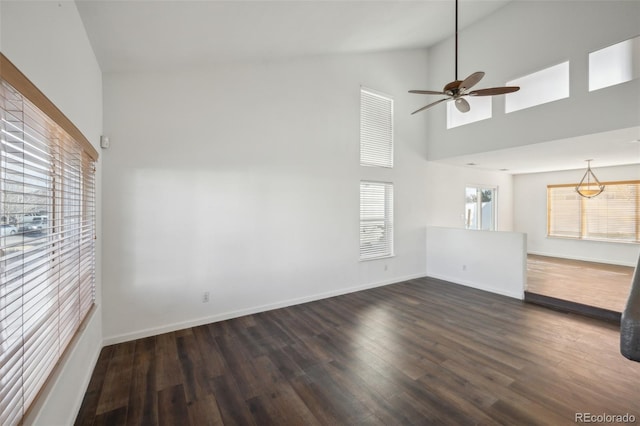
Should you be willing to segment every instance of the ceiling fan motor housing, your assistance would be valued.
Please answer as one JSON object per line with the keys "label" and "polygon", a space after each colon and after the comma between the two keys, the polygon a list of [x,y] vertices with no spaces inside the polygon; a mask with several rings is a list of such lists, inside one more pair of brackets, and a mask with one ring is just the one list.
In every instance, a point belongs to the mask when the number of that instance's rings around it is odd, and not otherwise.
{"label": "ceiling fan motor housing", "polygon": [[459,90],[459,87],[462,82],[461,80],[456,80],[449,83],[444,87],[443,92],[447,93],[447,94],[451,93],[452,96],[456,94]]}

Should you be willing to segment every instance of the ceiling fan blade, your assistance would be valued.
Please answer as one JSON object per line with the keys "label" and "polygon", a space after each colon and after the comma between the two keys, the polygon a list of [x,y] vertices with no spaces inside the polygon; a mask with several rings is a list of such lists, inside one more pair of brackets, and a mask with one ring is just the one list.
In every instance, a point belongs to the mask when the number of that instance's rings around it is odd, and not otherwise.
{"label": "ceiling fan blade", "polygon": [[469,76],[464,80],[463,80],[459,87],[461,91],[462,90],[469,89],[479,82],[483,77],[484,77],[485,73],[480,71],[474,73]]}
{"label": "ceiling fan blade", "polygon": [[438,91],[422,90],[410,90],[409,93],[420,94],[426,94],[441,95],[445,95],[445,93],[443,92]]}
{"label": "ceiling fan blade", "polygon": [[493,88],[481,89],[469,92],[468,95],[473,96],[491,96],[505,94],[515,92],[521,88],[517,86],[506,86],[504,87],[497,87]]}
{"label": "ceiling fan blade", "polygon": [[438,104],[444,101],[448,100],[448,98],[444,98],[429,104],[411,113],[412,115],[422,111]]}
{"label": "ceiling fan blade", "polygon": [[457,98],[454,102],[456,107],[460,112],[465,113],[469,111],[470,110],[470,106],[468,102],[465,99],[461,98]]}

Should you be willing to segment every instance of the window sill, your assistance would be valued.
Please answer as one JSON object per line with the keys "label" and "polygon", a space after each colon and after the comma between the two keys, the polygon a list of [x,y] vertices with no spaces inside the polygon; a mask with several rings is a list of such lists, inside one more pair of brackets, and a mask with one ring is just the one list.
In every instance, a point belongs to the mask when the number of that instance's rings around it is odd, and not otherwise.
{"label": "window sill", "polygon": [[360,262],[365,262],[369,261],[385,259],[394,258],[395,256],[395,254],[392,254],[388,255],[374,257],[362,258],[359,259]]}
{"label": "window sill", "polygon": [[620,240],[611,239],[607,239],[585,238],[580,237],[558,236],[548,235],[545,237],[549,239],[568,240],[578,241],[593,242],[604,243],[627,244],[640,244],[640,241]]}

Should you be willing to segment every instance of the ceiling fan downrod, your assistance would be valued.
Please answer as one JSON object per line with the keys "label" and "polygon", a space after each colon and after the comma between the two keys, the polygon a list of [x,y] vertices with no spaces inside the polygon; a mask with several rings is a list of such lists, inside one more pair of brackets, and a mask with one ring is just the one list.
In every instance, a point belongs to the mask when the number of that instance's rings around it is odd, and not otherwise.
{"label": "ceiling fan downrod", "polygon": [[455,74],[455,80],[458,81],[458,0],[455,0]]}

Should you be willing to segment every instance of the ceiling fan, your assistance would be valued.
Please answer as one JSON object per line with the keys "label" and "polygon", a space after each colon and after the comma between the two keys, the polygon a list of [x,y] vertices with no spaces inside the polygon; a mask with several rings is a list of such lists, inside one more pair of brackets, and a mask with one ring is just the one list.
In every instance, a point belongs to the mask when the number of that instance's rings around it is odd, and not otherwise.
{"label": "ceiling fan", "polygon": [[485,73],[481,71],[475,72],[463,80],[458,80],[458,0],[455,0],[455,80],[445,85],[442,91],[418,90],[410,90],[409,93],[433,95],[443,95],[447,97],[429,104],[413,112],[412,115],[445,101],[453,100],[457,109],[464,114],[470,110],[469,102],[463,97],[468,96],[490,96],[506,94],[518,91],[521,88],[517,86],[508,86],[474,90],[469,90],[475,85],[484,77]]}

